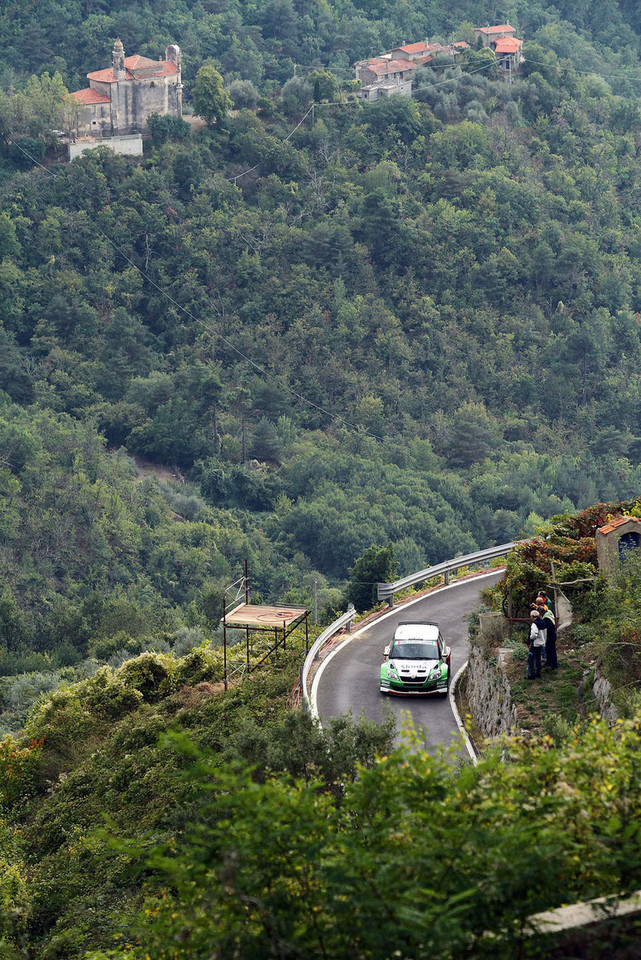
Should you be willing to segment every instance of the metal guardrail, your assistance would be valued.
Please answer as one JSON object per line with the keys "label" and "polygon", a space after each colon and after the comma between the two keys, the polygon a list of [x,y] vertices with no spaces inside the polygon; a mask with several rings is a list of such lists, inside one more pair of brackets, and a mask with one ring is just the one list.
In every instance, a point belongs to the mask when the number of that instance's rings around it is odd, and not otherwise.
{"label": "metal guardrail", "polygon": [[405,577],[393,583],[377,583],[377,590],[378,600],[387,600],[390,607],[392,607],[396,593],[432,578],[443,575],[446,585],[449,581],[449,574],[462,567],[482,563],[507,554],[512,549],[523,541],[517,541],[495,546],[469,555],[448,560],[436,565]]}
{"label": "metal guardrail", "polygon": [[[611,917],[637,913],[641,910],[641,890],[611,904],[610,898],[602,898],[555,909],[529,917],[533,925],[532,933],[541,934],[560,933],[570,929],[583,927]],[[516,541],[445,562],[414,574],[392,584],[378,584],[379,599],[392,598],[395,592],[435,576],[448,573],[461,567],[490,560],[507,554],[514,546],[526,541]],[[309,651],[301,671],[301,686],[306,704],[311,710],[311,699],[307,690],[307,681],[313,661],[317,659],[324,644],[347,624],[351,624],[357,613],[351,603],[347,611],[321,633]],[[455,678],[454,684],[464,668],[466,663]],[[381,596],[381,588],[388,591]]]}
{"label": "metal guardrail", "polygon": [[352,603],[349,603],[347,612],[327,627],[319,636],[310,649],[307,655],[303,666],[301,669],[301,687],[306,704],[311,708],[311,700],[307,688],[307,680],[314,660],[318,658],[321,650],[325,643],[345,626],[351,623],[355,617],[357,612]]}
{"label": "metal guardrail", "polygon": [[[378,600],[388,599],[389,607],[393,606],[394,594],[431,578],[442,575],[445,577],[445,584],[449,583],[449,573],[462,567],[486,562],[497,557],[504,556],[522,540],[496,546],[468,555],[448,560],[434,566],[410,575],[393,583],[377,583]],[[356,611],[351,603],[346,613],[336,620],[321,633],[310,649],[301,671],[301,687],[305,701],[310,708],[311,701],[307,688],[307,683],[312,664],[318,657],[321,649],[328,640],[355,618]]]}

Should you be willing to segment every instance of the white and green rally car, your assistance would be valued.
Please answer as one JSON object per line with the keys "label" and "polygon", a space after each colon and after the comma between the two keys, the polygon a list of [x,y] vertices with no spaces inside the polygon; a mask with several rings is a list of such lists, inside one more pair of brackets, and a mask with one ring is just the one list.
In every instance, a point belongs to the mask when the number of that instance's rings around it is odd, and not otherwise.
{"label": "white and green rally car", "polygon": [[392,643],[385,648],[384,657],[380,672],[380,693],[409,695],[422,694],[439,694],[446,696],[449,691],[451,650],[446,646],[437,623],[423,622],[417,623],[403,622],[397,626]]}

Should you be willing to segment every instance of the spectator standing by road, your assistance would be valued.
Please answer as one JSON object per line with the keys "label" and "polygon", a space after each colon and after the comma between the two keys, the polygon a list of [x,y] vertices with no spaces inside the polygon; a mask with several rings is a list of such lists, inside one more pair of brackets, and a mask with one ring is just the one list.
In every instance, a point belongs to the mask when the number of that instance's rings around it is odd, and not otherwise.
{"label": "spectator standing by road", "polygon": [[546,606],[549,611],[554,615],[554,609],[553,605],[551,601],[547,596],[546,591],[540,590],[537,598],[537,602],[540,598],[542,600],[542,604],[538,604],[541,605]]}
{"label": "spectator standing by road", "polygon": [[528,669],[526,675],[527,679],[533,679],[541,676],[541,656],[545,643],[545,638],[546,624],[540,616],[538,610],[531,611],[530,644],[528,658]]}
{"label": "spectator standing by road", "polygon": [[541,634],[542,643],[541,644],[542,649],[541,652],[542,659],[545,663],[547,659],[547,652],[546,648],[547,638],[547,629],[550,621],[544,619],[544,615],[546,611],[546,607],[540,604],[536,609],[537,615],[537,619],[534,621],[537,625]]}
{"label": "spectator standing by road", "polygon": [[552,669],[557,669],[558,665],[556,646],[557,635],[555,618],[553,613],[548,607],[539,607],[539,615],[541,616],[540,610],[543,610],[542,619],[546,622],[545,641],[545,648],[546,666]]}

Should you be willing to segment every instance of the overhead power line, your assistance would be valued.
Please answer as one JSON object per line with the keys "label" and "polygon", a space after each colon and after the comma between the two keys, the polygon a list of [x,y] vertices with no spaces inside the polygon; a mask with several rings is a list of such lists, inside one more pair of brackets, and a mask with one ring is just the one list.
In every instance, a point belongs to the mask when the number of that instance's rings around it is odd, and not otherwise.
{"label": "overhead power line", "polygon": [[[265,378],[285,388],[295,399],[307,405],[331,420],[379,441],[383,441],[382,437],[377,435],[361,426],[335,414],[301,394],[288,384],[287,381],[271,373],[238,348],[235,344],[221,333],[217,332],[222,342],[257,371]],[[96,230],[116,251],[129,264],[163,297],[194,322],[208,331],[208,324],[192,313],[165,290],[132,260],[124,250],[96,224]],[[54,179],[58,179],[56,174],[33,157],[18,143],[14,141],[14,145],[29,159]]]}
{"label": "overhead power line", "polygon": [[[335,101],[316,101],[311,104],[301,119],[285,138],[282,143],[288,142],[296,131],[300,128],[309,115],[319,108],[332,107],[341,107],[357,105],[363,102],[360,98],[352,97],[352,98]],[[410,96],[415,96],[419,92],[450,83],[459,82],[470,76],[485,70],[490,66],[496,65],[494,61],[488,60],[488,62],[473,70],[440,80],[432,84],[422,86],[410,91]],[[259,168],[266,161],[261,160],[241,173],[225,179],[233,183]],[[452,64],[452,68],[459,65]]]}
{"label": "overhead power line", "polygon": [[641,82],[641,75],[625,75],[607,74],[599,73],[595,70],[580,70],[573,65],[567,66],[560,62],[554,63],[543,61],[534,60],[528,57],[522,61],[529,64],[532,63],[540,66],[544,66],[550,68],[556,68],[567,71],[571,69],[577,74],[585,76],[595,76],[606,80],[610,79],[617,80],[623,80],[631,82]]}

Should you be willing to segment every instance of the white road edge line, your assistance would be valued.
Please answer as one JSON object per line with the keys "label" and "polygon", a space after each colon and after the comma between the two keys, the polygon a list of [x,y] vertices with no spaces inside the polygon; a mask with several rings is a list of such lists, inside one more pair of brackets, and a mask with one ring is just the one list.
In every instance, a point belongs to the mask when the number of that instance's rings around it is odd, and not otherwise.
{"label": "white road edge line", "polygon": [[[325,668],[333,658],[337,654],[348,644],[376,624],[377,625],[389,617],[398,613],[400,609],[405,609],[427,598],[423,595],[403,604],[401,608],[394,608],[363,628],[352,633],[327,656],[321,663],[313,679],[311,694],[311,704],[312,716],[320,722],[317,705],[317,696],[320,680]],[[452,589],[470,581],[466,579],[436,588],[430,596]],[[479,575],[475,578],[479,580],[496,574],[502,568],[497,568]],[[471,745],[466,743],[468,751],[473,751]],[[458,677],[461,671],[456,674],[455,682]],[[457,723],[461,728],[459,716]],[[456,720],[457,714],[453,714]],[[450,694],[450,705],[452,700]]]}
{"label": "white road edge line", "polygon": [[469,660],[460,667],[455,676],[450,687],[449,697],[450,705],[455,721],[458,727],[471,760],[474,765],[478,765],[478,759],[459,713],[456,703],[455,696],[457,685],[461,677],[468,666]]}

